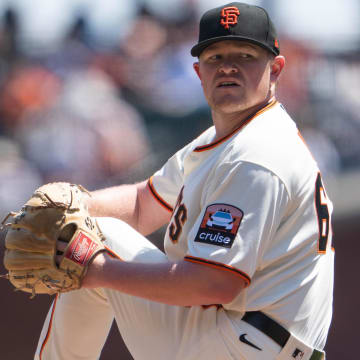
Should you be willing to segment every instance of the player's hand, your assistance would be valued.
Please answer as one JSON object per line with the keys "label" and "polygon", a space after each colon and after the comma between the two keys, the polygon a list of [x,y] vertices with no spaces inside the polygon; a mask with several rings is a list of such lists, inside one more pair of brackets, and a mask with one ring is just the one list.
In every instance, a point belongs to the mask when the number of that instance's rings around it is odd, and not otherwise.
{"label": "player's hand", "polygon": [[[6,251],[4,257],[4,265],[8,272],[7,277],[17,290],[31,293],[31,298],[38,294],[55,294],[79,289],[86,274],[89,265],[99,252],[105,252],[106,248],[103,243],[105,239],[95,219],[91,217],[83,203],[84,197],[89,192],[80,185],[61,182],[54,182],[42,186],[35,190],[31,197],[18,212],[12,212],[8,214],[0,226],[8,229],[5,239]],[[11,222],[5,223],[9,218]]]}
{"label": "player's hand", "polygon": [[64,252],[68,243],[60,240],[58,240],[56,244],[56,246],[57,254],[55,258],[56,260],[56,264],[58,267],[60,263]]}
{"label": "player's hand", "polygon": [[[94,288],[101,287],[100,278],[100,274],[104,265],[107,260],[107,256],[103,253],[99,253],[93,260],[89,266],[86,274],[82,282],[82,287],[89,288]],[[57,250],[56,260],[56,264],[59,266],[64,252],[68,244],[69,243],[59,240],[58,239],[56,248]]]}

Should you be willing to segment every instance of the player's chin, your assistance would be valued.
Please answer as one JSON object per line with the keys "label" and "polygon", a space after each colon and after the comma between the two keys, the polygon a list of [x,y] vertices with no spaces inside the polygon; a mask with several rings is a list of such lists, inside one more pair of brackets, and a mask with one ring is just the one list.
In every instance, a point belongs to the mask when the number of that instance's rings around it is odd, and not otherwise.
{"label": "player's chin", "polygon": [[228,113],[238,110],[239,107],[241,107],[245,100],[241,93],[237,92],[233,91],[235,92],[229,92],[217,93],[216,96],[213,96],[212,101],[212,108],[218,109]]}
{"label": "player's chin", "polygon": [[238,98],[230,98],[228,97],[224,99],[221,99],[215,102],[213,108],[218,112],[220,112],[224,114],[233,114],[242,110],[241,101],[240,102]]}

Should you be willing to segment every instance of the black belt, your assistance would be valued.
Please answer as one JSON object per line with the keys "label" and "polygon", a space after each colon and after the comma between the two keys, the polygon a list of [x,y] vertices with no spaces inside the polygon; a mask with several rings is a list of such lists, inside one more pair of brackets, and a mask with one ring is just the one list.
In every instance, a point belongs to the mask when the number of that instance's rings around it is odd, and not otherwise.
{"label": "black belt", "polygon": [[[244,321],[253,326],[265,334],[282,347],[284,347],[289,339],[291,335],[289,331],[272,319],[263,313],[259,311],[252,312],[246,312],[242,319]],[[320,360],[324,359],[323,353],[315,349],[310,359],[311,360]]]}

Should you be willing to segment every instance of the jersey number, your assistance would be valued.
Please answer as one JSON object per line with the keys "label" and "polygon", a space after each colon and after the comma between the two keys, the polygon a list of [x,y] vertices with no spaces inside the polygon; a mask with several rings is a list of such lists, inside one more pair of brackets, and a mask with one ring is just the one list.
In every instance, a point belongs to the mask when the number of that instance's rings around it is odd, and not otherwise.
{"label": "jersey number", "polygon": [[176,206],[174,211],[173,220],[169,228],[169,236],[173,243],[176,243],[178,240],[182,231],[183,226],[185,223],[187,219],[187,210],[185,206],[182,202],[183,198],[183,191],[184,187],[183,187],[180,192],[177,201]]}
{"label": "jersey number", "polygon": [[330,216],[327,199],[326,193],[323,185],[322,180],[320,172],[317,177],[316,183],[315,196],[315,202],[318,220],[319,234],[318,251],[323,254],[326,252],[329,235],[330,227],[331,225],[330,220]]}

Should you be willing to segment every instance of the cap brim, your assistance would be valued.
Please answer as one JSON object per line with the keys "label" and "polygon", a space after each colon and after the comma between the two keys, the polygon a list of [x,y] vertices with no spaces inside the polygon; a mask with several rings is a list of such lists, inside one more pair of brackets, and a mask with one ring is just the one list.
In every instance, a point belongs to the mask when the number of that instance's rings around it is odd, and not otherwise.
{"label": "cap brim", "polygon": [[216,42],[227,40],[243,41],[252,43],[261,47],[269,51],[275,55],[279,55],[279,50],[276,51],[276,48],[272,48],[256,40],[250,38],[238,36],[236,35],[226,35],[228,36],[215,37],[201,42],[195,45],[191,50],[191,55],[194,57],[199,57],[203,50],[210,45]]}

